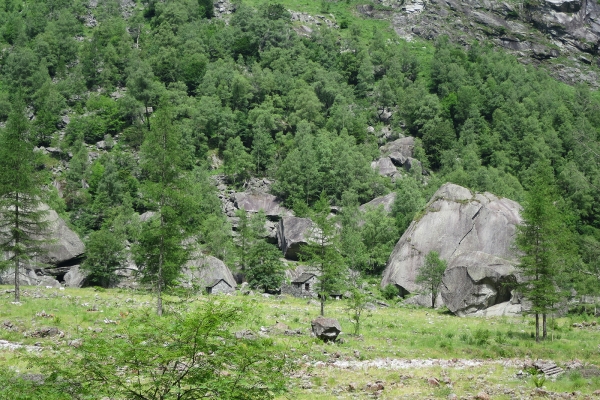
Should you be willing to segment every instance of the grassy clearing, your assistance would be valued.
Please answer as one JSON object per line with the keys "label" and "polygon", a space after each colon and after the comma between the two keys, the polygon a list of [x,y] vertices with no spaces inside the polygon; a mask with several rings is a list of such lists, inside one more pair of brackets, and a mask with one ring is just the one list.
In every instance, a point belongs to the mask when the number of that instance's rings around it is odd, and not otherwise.
{"label": "grassy clearing", "polygon": [[[310,321],[319,314],[318,302],[288,297],[222,296],[218,301],[247,303],[255,313],[240,329],[249,329],[255,332],[264,331],[299,361],[300,369],[292,384],[291,394],[298,399],[355,398],[369,395],[376,391],[378,380],[384,388],[380,398],[445,398],[451,393],[466,397],[485,390],[496,398],[513,398],[528,394],[536,388],[530,376],[516,377],[526,360],[550,359],[564,366],[576,359],[582,364],[600,365],[600,330],[591,324],[597,319],[581,316],[551,319],[550,340],[537,345],[531,337],[534,328],[530,317],[506,318],[459,318],[442,311],[409,308],[393,304],[389,307],[379,307],[369,312],[363,323],[361,336],[349,335],[353,328],[345,300],[327,302],[326,314],[339,320],[344,331],[341,343],[325,344],[310,336]],[[147,293],[122,290],[24,288],[22,305],[13,305],[9,286],[0,286],[0,340],[41,347],[57,344],[67,349],[69,341],[79,338],[82,330],[93,331],[101,335],[110,335],[122,320],[136,313],[152,310],[155,301]],[[600,387],[600,373],[595,369],[585,368],[570,371],[557,380],[544,382],[544,389],[557,392],[578,391],[587,395]],[[178,296],[166,296],[167,310],[179,310],[200,307],[207,297],[183,293]],[[25,371],[27,366],[21,355],[27,351],[0,349],[0,363],[15,370]],[[44,327],[55,327],[65,334],[41,338],[31,334]],[[299,330],[302,334],[288,335],[270,328],[278,322],[287,325],[290,330]],[[584,321],[591,323],[586,328],[574,328],[572,324]],[[397,360],[413,360],[410,365],[394,364]],[[428,381],[431,377],[437,379],[440,385]],[[50,356],[49,351],[43,350],[41,356]],[[447,362],[458,358],[457,365]],[[440,364],[432,360],[446,360]]]}

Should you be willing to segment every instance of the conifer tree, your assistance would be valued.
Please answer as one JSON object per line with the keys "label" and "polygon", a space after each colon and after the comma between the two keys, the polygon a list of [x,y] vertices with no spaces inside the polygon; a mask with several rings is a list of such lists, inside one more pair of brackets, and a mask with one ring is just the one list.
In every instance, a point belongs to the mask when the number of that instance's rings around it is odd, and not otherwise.
{"label": "conifer tree", "polygon": [[330,206],[329,201],[323,191],[319,199],[315,204],[314,211],[310,214],[314,224],[311,237],[308,244],[303,250],[304,256],[301,258],[305,258],[318,277],[317,290],[320,300],[320,314],[324,317],[324,310],[326,299],[329,295],[333,294],[341,290],[346,269],[344,261],[339,250],[339,236],[338,229],[333,218],[329,218]]}
{"label": "conifer tree", "polygon": [[188,260],[191,250],[184,242],[189,232],[183,218],[183,212],[193,212],[193,207],[188,207],[189,198],[186,194],[186,185],[188,181],[184,179],[181,167],[182,154],[180,133],[173,127],[169,110],[162,109],[156,113],[155,121],[141,148],[141,161],[143,174],[146,180],[142,188],[142,192],[149,208],[155,212],[154,216],[143,224],[138,242],[134,248],[134,259],[142,275],[142,281],[153,284],[157,293],[157,314],[161,316],[163,311],[162,298],[162,291],[177,278],[182,266]]}
{"label": "conifer tree", "polygon": [[518,248],[522,253],[518,268],[524,281],[520,288],[525,297],[532,302],[531,313],[535,315],[536,335],[536,341],[540,342],[540,315],[542,319],[542,338],[545,339],[547,335],[546,319],[548,314],[554,310],[561,297],[557,280],[561,273],[561,268],[564,264],[564,256],[568,254],[569,250],[562,237],[566,229],[561,222],[561,215],[556,205],[558,200],[552,168],[548,162],[539,162],[532,167],[533,173],[522,214],[524,222],[518,228],[516,243]]}
{"label": "conifer tree", "polygon": [[30,134],[30,127],[24,113],[25,104],[18,98],[14,104],[5,129],[0,132],[0,249],[5,255],[6,259],[0,266],[7,268],[12,266],[14,270],[15,302],[20,302],[20,284],[19,280],[22,266],[31,261],[33,256],[38,255],[42,252],[43,235],[48,227],[47,211],[43,206],[41,199],[42,195],[40,175],[36,170],[36,162],[37,156],[34,152]]}

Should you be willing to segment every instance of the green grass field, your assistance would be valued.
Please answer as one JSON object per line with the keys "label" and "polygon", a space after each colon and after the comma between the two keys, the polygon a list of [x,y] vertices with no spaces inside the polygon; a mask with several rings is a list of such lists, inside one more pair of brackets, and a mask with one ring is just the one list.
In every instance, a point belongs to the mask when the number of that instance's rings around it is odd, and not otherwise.
{"label": "green grass field", "polygon": [[[410,308],[393,304],[388,307],[377,307],[364,317],[361,336],[354,336],[346,301],[329,301],[326,306],[326,314],[339,320],[343,330],[340,343],[325,344],[310,335],[310,321],[319,314],[317,302],[295,297],[236,296],[219,296],[219,301],[245,303],[255,312],[240,329],[248,329],[258,333],[262,331],[299,363],[299,369],[292,380],[289,397],[302,399],[361,398],[375,394],[381,398],[445,398],[451,393],[467,398],[485,390],[494,399],[527,398],[535,389],[534,378],[525,374],[521,378],[517,374],[527,363],[537,359],[551,360],[566,369],[571,365],[578,367],[568,371],[556,380],[543,381],[544,390],[562,393],[579,392],[582,397],[600,389],[600,371],[588,365],[600,365],[600,331],[595,319],[583,315],[550,319],[549,340],[538,344],[531,337],[534,328],[531,317],[501,318],[460,318],[443,311]],[[110,335],[120,322],[134,314],[152,309],[155,302],[149,294],[118,289],[100,290],[94,288],[61,290],[32,287],[24,288],[22,305],[13,304],[9,286],[0,286],[0,339],[23,345],[42,347],[41,356],[51,356],[50,344],[68,350],[68,342],[81,336],[81,331],[93,331],[101,335]],[[29,370],[23,356],[27,349],[9,350],[0,346],[0,364],[22,373]],[[180,296],[166,296],[166,311],[201,307],[207,296],[184,294]],[[41,338],[30,334],[43,327],[55,327],[64,334]],[[278,322],[302,334],[291,335],[271,328]],[[588,326],[579,329],[572,324],[586,321]],[[384,391],[377,392],[381,384]]]}

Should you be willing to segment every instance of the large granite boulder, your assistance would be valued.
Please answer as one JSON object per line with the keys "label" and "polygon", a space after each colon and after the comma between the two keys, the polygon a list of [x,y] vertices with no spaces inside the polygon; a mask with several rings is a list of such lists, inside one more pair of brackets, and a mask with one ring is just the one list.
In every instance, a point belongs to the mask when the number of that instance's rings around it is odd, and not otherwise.
{"label": "large granite boulder", "polygon": [[289,217],[284,217],[279,222],[277,232],[278,246],[282,251],[285,258],[296,260],[299,258],[299,252],[301,246],[308,243],[313,234],[314,224],[309,218]]}
{"label": "large granite boulder", "polygon": [[[68,273],[72,266],[79,264],[85,252],[85,248],[84,244],[76,232],[70,229],[64,220],[59,216],[57,212],[49,208],[47,205],[43,204],[40,208],[46,211],[45,221],[49,223],[45,233],[39,235],[38,239],[43,240],[42,245],[42,252],[34,258],[32,263],[23,265],[21,272],[20,282],[22,285],[47,286],[59,286],[64,279],[65,274]],[[0,278],[0,283],[9,284],[14,284],[14,270],[10,269],[3,272]]]}
{"label": "large granite boulder", "polygon": [[335,341],[338,336],[341,332],[341,327],[339,323],[336,319],[331,318],[327,318],[320,316],[311,322],[312,331],[315,336],[320,339],[324,341]]}
{"label": "large granite boulder", "polygon": [[208,285],[219,279],[225,280],[232,288],[236,288],[236,282],[230,269],[226,266],[224,262],[215,257],[200,254],[187,262],[182,270],[182,278],[180,278],[180,282],[183,287],[197,287],[202,290]]}
{"label": "large granite boulder", "polygon": [[260,193],[255,194],[244,192],[238,192],[233,195],[235,200],[235,207],[238,209],[243,209],[248,212],[253,213],[259,212],[260,210],[264,211],[266,216],[272,219],[278,220],[282,215],[290,215],[290,211],[281,206],[281,201],[275,196],[270,194]]}
{"label": "large granite boulder", "polygon": [[68,272],[64,276],[64,287],[74,287],[79,288],[84,286],[87,275],[84,271],[82,271],[79,265],[74,265],[76,266],[71,267]]}
{"label": "large granite boulder", "polygon": [[48,244],[44,245],[46,252],[38,258],[38,261],[43,263],[57,266],[62,265],[72,265],[77,264],[79,260],[83,255],[85,251],[85,245],[76,233],[68,227],[66,223],[54,210],[48,209],[46,220],[49,222],[48,232],[45,236],[48,240]]}
{"label": "large granite boulder", "polygon": [[383,157],[371,163],[371,168],[381,174],[379,175],[396,178],[399,174],[397,168],[389,157]]}
{"label": "large granite boulder", "polygon": [[395,154],[406,158],[413,157],[414,145],[414,137],[407,136],[388,143],[381,147],[380,150],[383,155]]}
{"label": "large granite boulder", "polygon": [[[412,222],[396,245],[387,263],[381,283],[382,287],[392,284],[396,285],[403,294],[418,293],[422,288],[414,281],[429,251],[437,251],[448,264],[441,290],[444,294],[443,300],[450,309],[460,315],[472,313],[509,299],[510,287],[502,284],[517,281],[513,267],[517,260],[513,245],[516,227],[521,221],[519,204],[506,198],[500,198],[490,193],[473,193],[469,190],[458,185],[446,183],[434,195],[418,218]],[[423,298],[423,305],[430,305],[426,298]]]}

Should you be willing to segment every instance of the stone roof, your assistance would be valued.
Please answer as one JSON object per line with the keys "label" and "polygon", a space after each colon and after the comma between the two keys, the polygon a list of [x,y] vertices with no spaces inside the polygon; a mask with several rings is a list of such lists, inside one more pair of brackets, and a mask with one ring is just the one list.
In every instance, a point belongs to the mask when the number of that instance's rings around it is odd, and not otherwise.
{"label": "stone roof", "polygon": [[215,286],[221,281],[225,282],[229,287],[232,287],[226,280],[222,278],[220,278],[213,280],[213,281],[205,287],[210,288],[211,288]]}
{"label": "stone roof", "polygon": [[292,281],[292,283],[304,283],[311,279],[311,278],[316,276],[315,274],[309,273],[302,273],[299,277]]}

